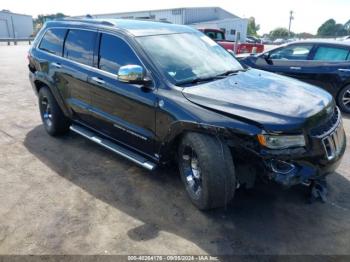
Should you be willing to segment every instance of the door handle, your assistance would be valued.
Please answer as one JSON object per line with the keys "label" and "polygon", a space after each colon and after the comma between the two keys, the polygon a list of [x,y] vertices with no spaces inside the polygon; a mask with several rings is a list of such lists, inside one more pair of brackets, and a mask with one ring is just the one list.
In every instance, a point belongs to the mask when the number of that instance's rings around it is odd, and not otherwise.
{"label": "door handle", "polygon": [[57,63],[52,63],[53,66],[59,69],[62,68],[61,64]]}
{"label": "door handle", "polygon": [[291,70],[301,70],[301,67],[290,67]]}
{"label": "door handle", "polygon": [[91,80],[99,84],[105,84],[105,81],[102,79],[98,77],[92,77]]}

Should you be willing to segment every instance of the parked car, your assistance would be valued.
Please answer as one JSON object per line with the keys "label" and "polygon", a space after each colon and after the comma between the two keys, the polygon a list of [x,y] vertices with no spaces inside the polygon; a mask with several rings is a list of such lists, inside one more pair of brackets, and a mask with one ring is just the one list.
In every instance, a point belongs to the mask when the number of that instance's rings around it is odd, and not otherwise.
{"label": "parked car", "polygon": [[246,70],[226,50],[197,30],[184,26],[132,20],[68,20],[48,22],[38,34],[29,52],[29,77],[34,91],[38,96],[39,108],[44,127],[51,136],[63,135],[70,130],[120,155],[149,170],[168,162],[175,161],[179,168],[180,175],[190,199],[200,210],[224,206],[233,198],[236,189],[241,186],[252,187],[257,176],[262,176],[285,186],[318,181],[334,171],[339,164],[346,146],[346,140],[339,111],[332,97],[327,92],[302,82],[274,74],[253,69]]}
{"label": "parked car", "polygon": [[246,38],[246,42],[249,43],[257,43],[262,44],[262,40],[257,37],[253,36],[247,36]]}
{"label": "parked car", "polygon": [[236,51],[236,54],[249,53],[260,53],[264,51],[264,45],[260,43],[253,42],[251,41],[243,43],[239,43],[237,47],[236,48],[236,43],[233,41],[226,40],[224,31],[218,29],[206,28],[197,29],[202,32],[215,41],[220,45],[226,49],[230,51]]}
{"label": "parked car", "polygon": [[266,37],[265,37],[260,40],[262,40],[262,44],[266,45],[270,45],[273,44],[273,41],[270,39]]}
{"label": "parked car", "polygon": [[281,45],[285,43],[286,43],[287,40],[279,38],[280,39],[275,39],[273,42],[274,45]]}
{"label": "parked car", "polygon": [[303,81],[323,88],[332,94],[343,112],[350,113],[350,43],[335,41],[300,41],[284,45],[275,49],[253,56],[248,56],[240,60],[243,64],[247,66],[272,72],[296,78]]}
{"label": "parked car", "polygon": [[348,36],[344,37],[345,38],[341,41],[348,42],[349,44],[350,40],[350,36]]}

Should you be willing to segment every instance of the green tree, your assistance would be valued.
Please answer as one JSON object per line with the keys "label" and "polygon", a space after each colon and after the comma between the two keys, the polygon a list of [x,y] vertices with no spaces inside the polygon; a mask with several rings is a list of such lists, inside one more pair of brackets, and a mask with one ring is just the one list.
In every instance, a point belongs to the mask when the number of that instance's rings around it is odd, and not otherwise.
{"label": "green tree", "polygon": [[34,26],[36,30],[40,29],[46,21],[48,21],[63,18],[67,16],[62,13],[55,13],[57,14],[42,15],[38,15],[38,17],[32,22],[34,22]]}
{"label": "green tree", "polygon": [[334,19],[329,19],[320,26],[317,33],[318,36],[326,37],[337,36],[343,36],[348,34],[349,33],[348,29],[350,26],[350,21],[344,25],[338,23],[338,25]]}
{"label": "green tree", "polygon": [[334,36],[345,36],[349,33],[348,32],[345,28],[343,24],[337,24],[335,25]]}
{"label": "green tree", "polygon": [[[270,39],[274,40],[280,38],[284,39],[288,38],[288,29],[286,28],[277,28],[273,30],[269,33],[269,35]],[[295,35],[292,31],[291,34],[291,36],[294,36]]]}
{"label": "green tree", "polygon": [[315,35],[305,32],[300,33],[296,34],[296,37],[303,39],[313,38],[314,36]]}
{"label": "green tree", "polygon": [[254,17],[250,17],[248,21],[248,25],[247,32],[248,35],[256,36],[258,35],[257,32],[258,31],[260,30],[260,25],[256,24],[255,18]]}
{"label": "green tree", "polygon": [[333,36],[334,34],[336,23],[337,22],[333,19],[330,19],[325,22],[318,28],[317,35],[320,36]]}

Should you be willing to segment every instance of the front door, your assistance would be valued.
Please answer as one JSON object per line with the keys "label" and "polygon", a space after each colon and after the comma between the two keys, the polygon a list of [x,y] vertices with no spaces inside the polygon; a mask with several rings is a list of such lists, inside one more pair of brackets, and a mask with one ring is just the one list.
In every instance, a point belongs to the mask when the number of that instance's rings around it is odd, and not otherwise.
{"label": "front door", "polygon": [[91,113],[93,120],[93,127],[116,140],[135,149],[152,155],[154,150],[155,126],[156,90],[152,91],[143,89],[141,85],[120,82],[117,78],[118,69],[122,66],[127,65],[137,65],[144,66],[133,50],[124,39],[115,35],[107,33],[101,33],[99,37],[99,42],[98,61],[96,65],[97,69],[91,72],[88,80],[90,87],[92,100]]}
{"label": "front door", "polygon": [[266,56],[262,55],[258,57],[256,63],[256,67],[260,69],[299,79],[304,81],[308,78],[308,74],[307,70],[310,66],[309,59],[311,55],[314,48],[314,44],[303,43],[299,44],[293,44],[273,50],[269,52],[268,59],[265,59]]}

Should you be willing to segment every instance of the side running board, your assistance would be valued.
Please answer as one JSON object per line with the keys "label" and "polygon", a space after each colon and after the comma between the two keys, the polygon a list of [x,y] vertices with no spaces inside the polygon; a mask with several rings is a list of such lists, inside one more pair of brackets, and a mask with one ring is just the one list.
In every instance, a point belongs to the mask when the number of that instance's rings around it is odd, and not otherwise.
{"label": "side running board", "polygon": [[156,164],[150,161],[139,154],[136,153],[105,138],[100,137],[99,135],[79,125],[74,124],[70,126],[70,129],[74,132],[110,150],[119,155],[124,157],[141,166],[149,170],[153,170],[156,168]]}

